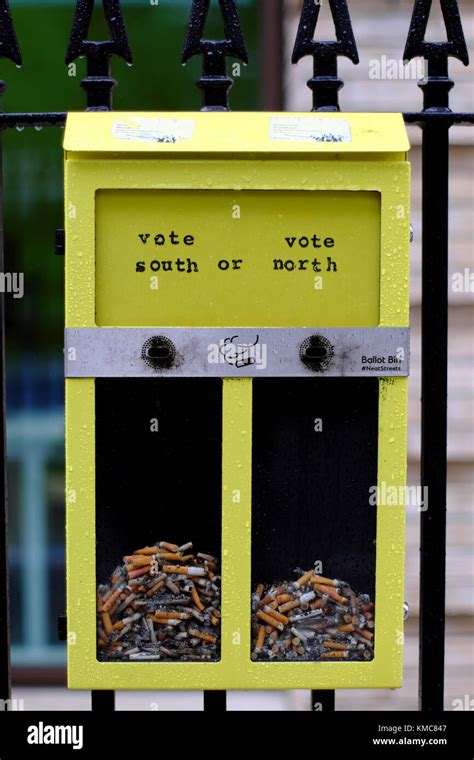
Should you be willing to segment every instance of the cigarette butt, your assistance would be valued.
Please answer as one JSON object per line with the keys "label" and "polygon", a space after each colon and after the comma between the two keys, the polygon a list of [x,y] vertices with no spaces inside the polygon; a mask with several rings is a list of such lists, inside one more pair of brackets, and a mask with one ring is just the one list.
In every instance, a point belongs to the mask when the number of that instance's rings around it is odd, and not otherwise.
{"label": "cigarette butt", "polygon": [[269,625],[283,632],[284,627],[283,623],[280,622],[266,613],[261,610],[257,611],[257,618],[265,622]]}
{"label": "cigarette butt", "polygon": [[109,635],[112,633],[113,629],[111,618],[108,612],[103,610],[101,614],[103,626],[106,634]]}
{"label": "cigarette butt", "polygon": [[265,636],[265,627],[261,624],[258,629],[258,633],[256,641],[256,649],[260,649],[264,646]]}
{"label": "cigarette butt", "polygon": [[160,560],[172,560],[183,561],[184,559],[183,555],[177,552],[168,552],[164,551],[166,552],[161,552],[158,556],[159,561]]}
{"label": "cigarette butt", "polygon": [[317,575],[316,574],[312,580],[313,584],[314,583],[330,586],[338,586],[338,582],[337,579],[331,579],[321,576]]}
{"label": "cigarette butt", "polygon": [[348,658],[350,652],[346,651],[331,651],[329,652],[325,652],[321,655],[321,659],[341,659]]}
{"label": "cigarette butt", "polygon": [[187,574],[190,576],[201,576],[201,577],[206,575],[206,571],[205,568],[189,566],[187,566]]}
{"label": "cigarette butt", "polygon": [[300,603],[299,599],[292,601],[290,601],[278,607],[278,609],[280,613],[284,613],[291,610],[296,608],[299,607]]}
{"label": "cigarette butt", "polygon": [[278,638],[278,634],[279,635],[277,630],[272,630],[272,631],[269,636],[270,641],[273,642]]}
{"label": "cigarette butt", "polygon": [[107,600],[103,606],[102,609],[103,612],[108,612],[114,604],[119,598],[123,590],[123,586],[120,586]]}
{"label": "cigarette butt", "polygon": [[204,610],[205,606],[202,602],[197,591],[196,590],[194,586],[191,591],[191,596],[193,600],[193,601],[200,611]]}
{"label": "cigarette butt", "polygon": [[311,610],[315,610],[320,609],[323,605],[324,607],[324,599],[317,599],[317,600],[313,602],[309,605]]}
{"label": "cigarette butt", "polygon": [[313,591],[302,594],[300,597],[300,603],[301,605],[305,604],[309,604],[311,602],[315,599],[316,595],[314,591]]}
{"label": "cigarette butt", "polygon": [[285,593],[277,595],[276,600],[279,606],[287,602],[292,600],[293,598],[290,594]]}
{"label": "cigarette butt", "polygon": [[296,582],[295,580],[294,586],[298,588],[298,587],[307,585],[312,577],[315,571],[311,570],[304,573]]}
{"label": "cigarette butt", "polygon": [[340,632],[352,632],[356,629],[352,623],[347,623],[349,624],[341,625],[336,629]]}
{"label": "cigarette butt", "polygon": [[163,572],[170,574],[180,574],[187,575],[188,573],[188,568],[184,566],[169,565],[167,564],[162,567]]}
{"label": "cigarette butt", "polygon": [[204,632],[202,632],[196,629],[189,629],[189,635],[202,640],[213,644],[217,644],[217,638],[211,634]]}
{"label": "cigarette butt", "polygon": [[150,547],[145,547],[145,548],[134,551],[134,555],[153,555],[158,553],[158,546],[154,546]]}
{"label": "cigarette butt", "polygon": [[288,617],[282,614],[274,609],[268,605],[263,608],[263,612],[272,617],[276,620],[286,625],[289,621]]}
{"label": "cigarette butt", "polygon": [[130,579],[134,579],[139,577],[145,574],[149,574],[150,572],[151,566],[146,566],[148,567],[136,569],[132,571],[128,572],[128,578]]}
{"label": "cigarette butt", "polygon": [[169,588],[174,595],[178,595],[180,594],[180,590],[178,586],[170,579],[167,579],[165,582],[166,587]]}
{"label": "cigarette butt", "polygon": [[164,611],[156,611],[152,617],[152,618],[159,619],[170,619],[183,620],[187,620],[191,617],[189,613],[170,612]]}
{"label": "cigarette butt", "polygon": [[260,600],[262,596],[264,589],[264,585],[262,584],[258,584],[258,585],[255,592],[255,597],[258,597],[258,600]]}
{"label": "cigarette butt", "polygon": [[119,621],[113,625],[113,630],[122,630],[124,627],[124,623],[121,621]]}
{"label": "cigarette butt", "polygon": [[302,646],[298,646],[296,649],[296,653],[299,655],[303,655],[305,652],[304,647]]}
{"label": "cigarette butt", "polygon": [[136,568],[148,565],[153,562],[153,555],[146,556],[148,555],[130,555],[123,558],[125,563],[127,563],[127,565],[131,565]]}
{"label": "cigarette butt", "polygon": [[166,551],[173,552],[178,552],[179,548],[177,545],[166,542],[161,542],[158,544],[159,548],[165,549]]}
{"label": "cigarette butt", "polygon": [[300,644],[300,639],[299,637],[295,637],[291,639],[291,644],[292,642],[293,647],[298,647]]}
{"label": "cigarette butt", "polygon": [[275,593],[268,593],[264,598],[260,600],[259,605],[259,607],[262,607],[266,605],[270,604],[274,601],[275,597]]}
{"label": "cigarette butt", "polygon": [[315,583],[313,588],[317,589],[321,593],[326,594],[332,599],[340,604],[348,604],[348,600],[344,597],[338,594],[333,587]]}
{"label": "cigarette butt", "polygon": [[355,627],[355,631],[366,639],[370,641],[371,641],[374,635],[373,632],[366,630],[361,629],[357,627]]}
{"label": "cigarette butt", "polygon": [[211,624],[215,626],[217,626],[218,625],[220,621],[218,620],[220,619],[215,616],[211,616]]}
{"label": "cigarette butt", "polygon": [[164,580],[160,580],[152,586],[150,588],[146,593],[147,597],[150,597],[154,595],[163,587],[165,583]]}
{"label": "cigarette butt", "polygon": [[363,612],[366,618],[368,621],[373,620],[374,616],[372,612],[368,610]]}
{"label": "cigarette butt", "polygon": [[348,649],[347,645],[341,643],[335,642],[329,640],[325,640],[322,645],[326,648],[333,649],[331,650],[345,651]]}
{"label": "cigarette butt", "polygon": [[176,626],[180,625],[181,621],[173,618],[156,618],[152,615],[152,619],[155,624],[160,625],[172,627],[176,627]]}
{"label": "cigarette butt", "polygon": [[206,561],[213,562],[217,562],[217,558],[212,555],[206,554],[201,552],[197,552],[197,557]]}

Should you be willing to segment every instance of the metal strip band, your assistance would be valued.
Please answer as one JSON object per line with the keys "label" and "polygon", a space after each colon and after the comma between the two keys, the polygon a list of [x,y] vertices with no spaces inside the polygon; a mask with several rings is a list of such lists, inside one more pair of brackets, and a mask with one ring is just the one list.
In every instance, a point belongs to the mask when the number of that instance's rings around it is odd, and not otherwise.
{"label": "metal strip band", "polygon": [[65,378],[101,377],[264,377],[357,376],[400,377],[409,375],[409,328],[240,328],[70,328],[65,330]]}

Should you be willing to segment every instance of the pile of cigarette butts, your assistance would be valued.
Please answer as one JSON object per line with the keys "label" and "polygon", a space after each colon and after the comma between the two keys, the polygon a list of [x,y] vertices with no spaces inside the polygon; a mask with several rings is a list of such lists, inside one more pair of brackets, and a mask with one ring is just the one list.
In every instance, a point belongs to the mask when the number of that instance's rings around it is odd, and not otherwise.
{"label": "pile of cigarette butts", "polygon": [[212,555],[200,553],[192,554],[192,542],[180,546],[162,541],[123,557],[123,563],[115,569],[108,584],[99,585],[97,596],[98,659],[104,661],[201,661],[218,660],[220,656],[220,573],[218,560]]}
{"label": "pile of cigarette butts", "polygon": [[269,586],[259,585],[252,597],[252,660],[335,661],[369,661],[373,659],[374,641],[374,605],[367,594],[357,595],[346,582],[321,576],[313,570],[304,572],[298,568],[298,579],[293,582],[285,582]]}

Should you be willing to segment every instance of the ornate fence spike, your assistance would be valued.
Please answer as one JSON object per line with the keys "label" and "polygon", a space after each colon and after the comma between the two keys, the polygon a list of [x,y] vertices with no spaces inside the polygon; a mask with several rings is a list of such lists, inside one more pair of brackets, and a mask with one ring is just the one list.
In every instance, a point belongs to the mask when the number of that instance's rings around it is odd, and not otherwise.
{"label": "ornate fence spike", "polygon": [[110,34],[110,39],[105,41],[89,41],[87,38],[95,4],[95,0],[77,0],[72,27],[66,54],[66,65],[72,64],[79,56],[87,56],[87,77],[80,83],[87,95],[87,110],[112,110],[112,91],[117,82],[111,77],[111,56],[116,55],[122,58],[128,63],[132,64],[132,58],[119,0],[102,0],[105,17]]}
{"label": "ornate fence spike", "polygon": [[18,66],[21,66],[22,62],[21,54],[12,18],[8,0],[0,0],[0,58],[6,58],[10,60]]}
{"label": "ornate fence spike", "polygon": [[321,5],[321,0],[304,0],[301,16],[292,57],[292,63],[296,64],[304,57],[310,55],[314,57],[314,75],[308,82],[308,87],[313,91],[313,111],[339,111],[338,92],[345,84],[338,78],[337,63],[337,57],[347,57],[356,65],[359,61],[358,51],[354,36],[349,12],[346,0],[328,0],[334,24],[336,35],[336,41],[316,41],[314,37]]}
{"label": "ornate fence spike", "polygon": [[413,12],[404,53],[404,60],[408,61],[419,56],[425,58],[428,62],[427,78],[418,85],[424,93],[424,109],[440,109],[449,110],[449,93],[455,83],[448,77],[448,57],[458,58],[465,65],[469,65],[469,58],[463,31],[457,0],[440,0],[441,7],[447,35],[447,41],[441,42],[433,42],[424,40],[432,5],[432,0],[415,0]]}
{"label": "ornate fence spike", "polygon": [[198,55],[203,55],[203,73],[197,84],[203,94],[203,103],[202,110],[229,110],[228,93],[233,84],[233,80],[227,76],[226,57],[233,57],[247,64],[248,60],[248,55],[235,0],[218,0],[224,24],[225,40],[208,40],[203,37],[211,0],[193,0],[182,56],[183,65],[192,57]]}

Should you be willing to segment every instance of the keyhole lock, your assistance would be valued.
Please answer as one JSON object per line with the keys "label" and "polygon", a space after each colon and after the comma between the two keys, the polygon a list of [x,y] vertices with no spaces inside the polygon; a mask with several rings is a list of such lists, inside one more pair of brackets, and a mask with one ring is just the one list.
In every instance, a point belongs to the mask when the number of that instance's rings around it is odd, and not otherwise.
{"label": "keyhole lock", "polygon": [[168,338],[164,336],[154,336],[146,341],[142,349],[142,359],[148,366],[154,369],[168,369],[174,364],[176,357],[176,349],[172,341]]}
{"label": "keyhole lock", "polygon": [[319,335],[313,335],[304,340],[300,347],[300,358],[307,368],[316,372],[322,372],[326,370],[334,355],[334,347],[326,337]]}

